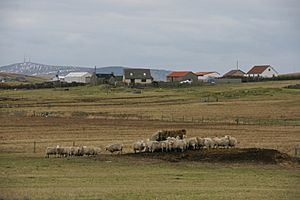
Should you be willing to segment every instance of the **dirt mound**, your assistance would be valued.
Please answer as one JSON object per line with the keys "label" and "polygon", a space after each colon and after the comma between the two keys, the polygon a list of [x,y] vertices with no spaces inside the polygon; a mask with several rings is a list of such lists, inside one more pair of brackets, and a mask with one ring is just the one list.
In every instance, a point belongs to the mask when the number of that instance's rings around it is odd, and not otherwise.
{"label": "dirt mound", "polygon": [[128,154],[129,156],[136,157],[165,160],[170,162],[189,161],[194,161],[217,162],[240,163],[250,163],[273,164],[277,164],[287,162],[291,162],[292,158],[288,155],[273,149],[267,149],[251,148],[241,149],[235,148],[233,149],[207,149],[192,151],[193,150],[186,151],[182,153],[176,152],[160,152],[148,153]]}

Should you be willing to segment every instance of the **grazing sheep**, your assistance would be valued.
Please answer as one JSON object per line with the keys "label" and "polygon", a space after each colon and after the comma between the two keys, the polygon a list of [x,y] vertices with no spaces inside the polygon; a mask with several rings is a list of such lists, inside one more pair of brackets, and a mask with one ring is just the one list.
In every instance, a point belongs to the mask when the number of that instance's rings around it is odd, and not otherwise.
{"label": "grazing sheep", "polygon": [[215,145],[214,141],[210,138],[204,138],[204,147],[207,148],[213,148]]}
{"label": "grazing sheep", "polygon": [[133,144],[133,148],[135,154],[136,152],[137,151],[142,152],[145,148],[146,145],[143,140],[139,141],[138,141],[134,143]]}
{"label": "grazing sheep", "polygon": [[196,137],[192,137],[194,138],[188,138],[187,141],[187,148],[189,149],[196,150],[196,149],[198,146],[198,141]]}
{"label": "grazing sheep", "polygon": [[186,142],[185,141],[180,139],[176,139],[174,143],[174,149],[175,151],[179,151],[184,152],[182,151],[186,150]]}
{"label": "grazing sheep", "polygon": [[56,156],[57,152],[56,147],[47,147],[46,150],[46,157],[48,157],[49,159],[50,155],[52,155]]}
{"label": "grazing sheep", "polygon": [[123,144],[111,144],[113,145],[109,145],[105,147],[105,150],[111,152],[111,153],[118,152],[122,154],[123,146]]}
{"label": "grazing sheep", "polygon": [[80,156],[81,154],[81,148],[80,147],[76,147],[72,146],[71,148],[70,146],[70,156]]}
{"label": "grazing sheep", "polygon": [[84,157],[84,155],[89,156],[93,156],[97,155],[101,152],[101,148],[97,147],[91,147],[83,146],[81,149],[81,153]]}
{"label": "grazing sheep", "polygon": [[149,139],[147,139],[145,143],[145,152],[150,152],[150,146],[151,146],[153,141],[152,141]]}
{"label": "grazing sheep", "polygon": [[198,148],[203,148],[204,146],[204,139],[200,137],[196,137],[198,145]]}
{"label": "grazing sheep", "polygon": [[236,138],[231,136],[224,136],[229,139],[229,147],[235,147],[236,146],[238,142]]}
{"label": "grazing sheep", "polygon": [[223,147],[224,148],[228,148],[229,144],[229,139],[227,137],[223,137],[219,138],[220,137],[214,137],[213,140],[215,144],[214,145],[215,148]]}
{"label": "grazing sheep", "polygon": [[157,141],[153,141],[151,145],[149,151],[150,149],[150,152],[160,151],[161,147],[160,144],[161,143]]}

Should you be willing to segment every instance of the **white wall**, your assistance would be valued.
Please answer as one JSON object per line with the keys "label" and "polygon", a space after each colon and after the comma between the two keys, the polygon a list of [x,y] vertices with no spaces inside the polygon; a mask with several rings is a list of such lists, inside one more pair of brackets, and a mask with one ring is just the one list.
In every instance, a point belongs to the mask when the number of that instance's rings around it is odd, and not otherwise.
{"label": "white wall", "polygon": [[65,82],[71,83],[74,82],[85,83],[89,83],[90,81],[90,79],[91,75],[89,74],[85,74],[87,75],[79,76],[66,76],[65,78]]}
{"label": "white wall", "polygon": [[279,76],[278,75],[278,74],[272,67],[268,67],[261,75],[263,77],[269,77],[270,78],[274,76],[275,77]]}
{"label": "white wall", "polygon": [[[152,83],[152,80],[150,79],[146,79],[146,82],[142,82],[142,79],[135,79],[135,83],[143,84],[147,84]],[[131,79],[125,79],[124,82],[128,84],[132,83],[131,82]]]}

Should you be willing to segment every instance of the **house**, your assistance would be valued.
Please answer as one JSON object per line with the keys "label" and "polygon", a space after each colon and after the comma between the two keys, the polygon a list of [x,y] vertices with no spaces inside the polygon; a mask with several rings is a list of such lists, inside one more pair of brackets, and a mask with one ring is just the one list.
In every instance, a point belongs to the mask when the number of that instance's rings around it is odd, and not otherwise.
{"label": "house", "polygon": [[116,81],[116,77],[115,77],[114,73],[107,74],[97,73],[94,72],[91,77],[91,79],[90,83],[94,85],[103,84],[109,84],[114,85]]}
{"label": "house", "polygon": [[91,79],[91,74],[87,72],[72,72],[68,74],[65,77],[65,82],[70,83],[74,82],[83,83],[89,83]]}
{"label": "house", "polygon": [[245,77],[245,72],[241,71],[243,70],[236,69],[238,70],[232,70],[224,74],[222,78],[241,78]]}
{"label": "house", "polygon": [[171,72],[171,73],[167,75],[167,82],[179,82],[187,80],[189,80],[193,82],[197,82],[198,80],[198,79],[197,75],[190,71],[175,71]]}
{"label": "house", "polygon": [[220,74],[217,72],[196,72],[198,73],[194,73],[197,75],[198,79],[198,81],[206,82],[210,82],[210,81],[220,77]]}
{"label": "house", "polygon": [[123,78],[123,82],[127,84],[137,84],[135,83],[142,84],[149,84],[153,82],[153,78],[151,75],[150,69],[132,68],[125,68],[124,71]]}
{"label": "house", "polygon": [[278,75],[278,73],[272,66],[268,65],[259,65],[257,66],[253,66],[249,71],[247,74],[248,77],[259,77],[268,78],[277,77]]}

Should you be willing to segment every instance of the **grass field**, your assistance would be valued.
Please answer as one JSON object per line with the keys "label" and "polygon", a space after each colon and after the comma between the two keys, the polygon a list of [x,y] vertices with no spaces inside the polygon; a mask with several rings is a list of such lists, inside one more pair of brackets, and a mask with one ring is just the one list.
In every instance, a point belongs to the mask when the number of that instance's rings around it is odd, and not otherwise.
{"label": "grass field", "polygon": [[[96,87],[87,86],[71,88],[67,91],[62,89],[24,90],[0,90],[0,171],[0,199],[127,199],[300,199],[300,166],[288,166],[233,164],[190,162],[171,163],[159,160],[131,158],[104,154],[95,158],[43,158],[46,146],[60,145],[71,146],[74,141],[76,145],[93,145],[102,147],[113,142],[121,142],[125,144],[125,152],[131,152],[130,144],[139,139],[145,139],[159,129],[187,129],[188,136],[221,136],[227,134],[238,138],[240,148],[252,147],[276,149],[294,156],[294,148],[300,145],[300,91],[296,89],[287,89],[283,87],[300,81],[278,81],[272,82],[221,85],[184,88],[145,89],[139,94],[136,89]],[[36,144],[36,153],[32,154],[34,141]]]}

